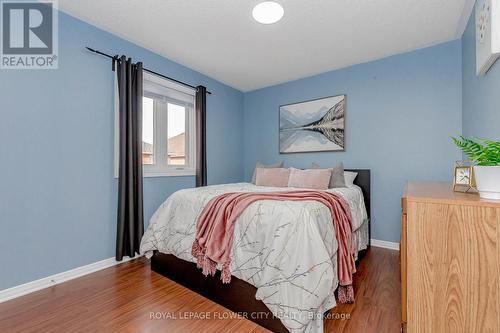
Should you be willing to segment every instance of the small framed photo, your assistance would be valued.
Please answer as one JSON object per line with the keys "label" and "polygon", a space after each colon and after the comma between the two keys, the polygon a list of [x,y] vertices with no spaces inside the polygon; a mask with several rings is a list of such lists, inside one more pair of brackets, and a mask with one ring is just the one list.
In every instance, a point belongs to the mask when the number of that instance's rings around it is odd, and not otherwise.
{"label": "small framed photo", "polygon": [[453,184],[454,188],[454,191],[467,193],[470,192],[475,192],[475,181],[473,167],[473,163],[470,161],[458,161],[455,163],[454,174],[454,180]]}

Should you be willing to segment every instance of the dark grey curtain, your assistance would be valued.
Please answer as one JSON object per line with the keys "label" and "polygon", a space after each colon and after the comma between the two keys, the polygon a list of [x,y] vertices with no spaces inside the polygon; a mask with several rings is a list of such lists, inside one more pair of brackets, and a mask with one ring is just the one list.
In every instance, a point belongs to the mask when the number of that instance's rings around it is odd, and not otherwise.
{"label": "dark grey curtain", "polygon": [[120,261],[125,256],[134,257],[139,251],[140,242],[144,231],[143,218],[142,150],[142,111],[143,77],[142,63],[133,64],[131,59],[123,56],[116,61],[117,69],[119,101],[119,168],[118,191],[117,231],[116,246],[116,260]]}
{"label": "dark grey curtain", "polygon": [[196,97],[196,138],[197,142],[196,147],[196,187],[207,186],[207,165],[206,142],[206,93],[207,95],[206,87],[202,86],[197,86]]}

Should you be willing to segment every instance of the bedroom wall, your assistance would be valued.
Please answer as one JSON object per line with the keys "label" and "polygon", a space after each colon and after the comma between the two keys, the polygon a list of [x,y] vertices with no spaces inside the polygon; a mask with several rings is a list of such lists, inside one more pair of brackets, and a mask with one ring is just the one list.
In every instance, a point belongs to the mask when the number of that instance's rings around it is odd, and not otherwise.
{"label": "bedroom wall", "polygon": [[485,76],[476,77],[475,38],[475,16],[473,12],[470,18],[465,31],[462,37],[462,52],[463,64],[462,68],[463,90],[462,98],[463,110],[463,135],[468,136],[500,140],[500,60],[496,62]]}
{"label": "bedroom wall", "polygon": [[[272,163],[283,159],[286,166],[308,167],[312,161],[326,167],[342,160],[347,168],[370,168],[372,173],[372,238],[395,242],[399,242],[400,228],[400,199],[405,183],[409,180],[451,180],[453,161],[461,158],[461,154],[450,141],[450,136],[461,134],[461,41],[457,40],[435,46],[286,83],[244,94],[244,155],[245,179],[250,179],[256,162]],[[280,155],[278,144],[278,110],[281,105],[339,94],[347,94],[346,129],[346,152],[288,154]]]}
{"label": "bedroom wall", "polygon": [[[113,107],[113,74],[109,60],[84,50],[84,46],[90,46],[112,54],[126,54],[144,62],[146,67],[195,85],[200,84],[207,86],[212,93],[207,102],[208,180],[210,184],[241,181],[243,172],[242,139],[242,93],[223,84],[74,18],[61,13],[59,31],[59,70],[1,70],[0,77],[0,161],[0,254],[0,290],[114,256],[117,181],[113,177],[114,122]],[[175,190],[194,186],[194,177],[145,178],[144,190],[146,223],[156,208]]]}

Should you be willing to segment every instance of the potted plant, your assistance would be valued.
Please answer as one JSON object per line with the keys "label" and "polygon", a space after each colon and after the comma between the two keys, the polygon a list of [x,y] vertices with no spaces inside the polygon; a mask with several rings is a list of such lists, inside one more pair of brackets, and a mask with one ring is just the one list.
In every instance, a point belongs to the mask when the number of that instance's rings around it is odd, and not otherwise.
{"label": "potted plant", "polygon": [[461,136],[458,138],[452,138],[455,144],[475,163],[474,171],[477,189],[480,195],[480,197],[490,199],[500,199],[500,142],[496,141],[481,139],[472,139]]}

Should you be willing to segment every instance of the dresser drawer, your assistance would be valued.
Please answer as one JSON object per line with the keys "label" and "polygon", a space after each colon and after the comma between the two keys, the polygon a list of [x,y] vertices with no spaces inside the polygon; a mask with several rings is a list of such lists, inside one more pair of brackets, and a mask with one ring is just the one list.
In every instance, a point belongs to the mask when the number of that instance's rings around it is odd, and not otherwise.
{"label": "dresser drawer", "polygon": [[407,186],[402,205],[400,254],[402,318],[402,328],[411,333],[484,332],[500,333],[500,201],[484,200],[475,195],[452,192],[451,183],[412,183]]}

